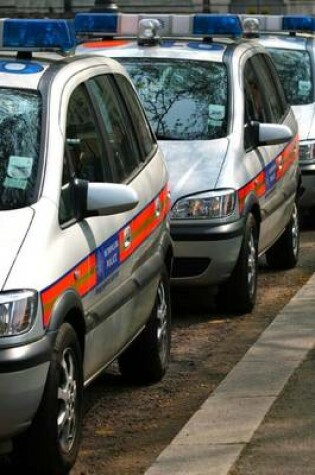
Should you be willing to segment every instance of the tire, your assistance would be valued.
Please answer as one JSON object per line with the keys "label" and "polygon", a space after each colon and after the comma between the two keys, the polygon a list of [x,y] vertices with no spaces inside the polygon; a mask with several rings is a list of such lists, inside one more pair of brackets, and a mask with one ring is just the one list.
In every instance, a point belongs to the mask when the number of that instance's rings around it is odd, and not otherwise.
{"label": "tire", "polygon": [[241,314],[251,312],[255,304],[256,299],[257,287],[258,257],[258,231],[255,217],[250,212],[246,221],[243,240],[238,259],[235,267],[230,278],[219,290],[219,300],[228,311],[237,314]]}
{"label": "tire", "polygon": [[169,277],[166,269],[164,269],[159,280],[155,302],[145,329],[141,333],[124,352],[118,359],[119,366],[121,374],[129,381],[137,383],[143,383],[147,384],[159,381],[164,375],[168,366],[170,357],[171,335],[171,311],[170,298]]}
{"label": "tire", "polygon": [[76,459],[80,443],[82,423],[83,378],[81,348],[76,333],[70,324],[64,323],[58,331],[42,400],[39,409],[29,430],[14,442],[14,460],[18,459],[23,466],[23,470],[25,474],[25,465],[32,475],[64,475],[68,474]]}
{"label": "tire", "polygon": [[295,267],[298,261],[299,251],[300,231],[298,211],[296,203],[294,203],[294,207],[291,216],[290,220],[285,230],[281,236],[266,253],[266,259],[267,263],[271,268],[278,269],[290,269]]}

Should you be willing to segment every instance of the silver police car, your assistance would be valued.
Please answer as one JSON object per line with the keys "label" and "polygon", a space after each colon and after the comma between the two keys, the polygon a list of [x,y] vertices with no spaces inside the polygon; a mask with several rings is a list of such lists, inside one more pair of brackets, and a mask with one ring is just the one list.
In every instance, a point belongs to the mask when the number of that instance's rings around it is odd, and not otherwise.
{"label": "silver police car", "polygon": [[[300,140],[299,153],[303,192],[300,197],[299,204],[302,211],[311,211],[315,209],[315,84],[314,80],[315,64],[315,19],[307,16],[257,16],[258,23],[256,31],[252,31],[252,36],[257,36],[259,41],[269,52],[274,62],[288,101],[291,105],[297,119]],[[253,22],[254,18],[243,16],[243,23],[246,28],[246,22]]]}
{"label": "silver police car", "polygon": [[[234,313],[252,311],[256,298],[258,257],[264,253],[270,266],[283,269],[295,266],[299,250],[299,229],[297,207],[297,196],[300,180],[297,125],[294,114],[285,96],[269,54],[259,44],[240,39],[243,34],[239,17],[231,15],[164,15],[148,18],[144,15],[97,15],[79,14],[76,18],[76,28],[81,37],[91,32],[101,39],[84,42],[77,50],[86,52],[98,50],[100,54],[116,58],[126,67],[135,85],[166,158],[171,180],[171,234],[175,244],[172,283],[179,286],[200,286],[219,285],[221,298]],[[138,40],[128,40],[134,26],[138,27],[139,21]]]}
{"label": "silver police car", "polygon": [[0,21],[0,49],[16,51],[0,51],[0,220],[1,225],[0,252],[0,453],[12,450],[17,466],[15,472],[45,475],[66,475],[75,462],[81,435],[83,389],[117,357],[122,375],[134,381],[154,382],[162,377],[168,365],[170,349],[170,311],[169,280],[172,252],[168,218],[169,202],[168,173],[161,153],[130,80],[119,63],[107,58],[74,56],[75,36],[71,24],[63,20],[8,20]]}

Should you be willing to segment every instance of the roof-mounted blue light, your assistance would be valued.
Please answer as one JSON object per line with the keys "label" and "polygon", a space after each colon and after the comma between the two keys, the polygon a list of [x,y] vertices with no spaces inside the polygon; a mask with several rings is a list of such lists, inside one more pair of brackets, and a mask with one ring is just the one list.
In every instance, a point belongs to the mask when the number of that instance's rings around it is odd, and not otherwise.
{"label": "roof-mounted blue light", "polygon": [[308,32],[315,32],[315,18],[314,18],[310,16],[294,15],[292,16],[284,16],[283,18],[282,25],[282,29],[285,31]]}
{"label": "roof-mounted blue light", "polygon": [[8,49],[24,51],[52,50],[56,51],[67,52],[76,47],[76,40],[74,26],[72,21],[57,19],[3,19],[0,26],[0,32],[2,27],[2,42],[0,38],[0,49]]}
{"label": "roof-mounted blue light", "polygon": [[228,14],[224,15],[220,14],[196,14],[193,19],[193,34],[203,36],[217,36],[221,35],[226,36],[241,37],[243,32],[240,18],[236,15],[232,15]]}
{"label": "roof-mounted blue light", "polygon": [[75,16],[75,29],[76,33],[83,34],[92,33],[106,35],[113,35],[117,33],[118,29],[118,15],[110,13],[80,13]]}

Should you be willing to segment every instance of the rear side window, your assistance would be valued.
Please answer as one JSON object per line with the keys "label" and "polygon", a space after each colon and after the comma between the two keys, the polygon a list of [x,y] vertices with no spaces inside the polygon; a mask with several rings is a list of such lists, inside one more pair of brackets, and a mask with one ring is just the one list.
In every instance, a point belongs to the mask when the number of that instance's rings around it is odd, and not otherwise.
{"label": "rear side window", "polygon": [[301,105],[308,104],[314,101],[314,91],[313,78],[310,57],[308,51],[290,50],[270,48],[269,51],[278,73],[288,101],[292,105]]}
{"label": "rear side window", "polygon": [[138,143],[126,111],[111,77],[107,76],[99,76],[88,81],[88,85],[100,114],[100,121],[104,130],[104,137],[109,152],[113,160],[118,182],[122,182],[127,181],[130,177],[138,168],[140,163]]}
{"label": "rear side window", "polygon": [[143,161],[150,155],[155,144],[155,139],[154,139],[149,125],[147,121],[142,108],[136,94],[131,86],[125,77],[121,75],[116,75],[115,78],[118,84],[125,102],[128,108],[129,118],[132,118],[132,123],[133,127],[138,139],[139,145],[141,152],[141,157]]}

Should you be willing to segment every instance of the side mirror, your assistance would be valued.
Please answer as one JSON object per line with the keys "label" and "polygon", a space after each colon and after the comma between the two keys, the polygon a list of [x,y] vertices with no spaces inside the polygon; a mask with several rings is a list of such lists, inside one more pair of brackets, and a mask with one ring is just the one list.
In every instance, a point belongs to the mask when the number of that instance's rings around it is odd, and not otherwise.
{"label": "side mirror", "polygon": [[87,198],[87,211],[98,211],[103,215],[107,215],[116,214],[131,210],[137,206],[139,202],[139,199],[137,194],[130,186],[122,184],[102,183],[88,183]]}
{"label": "side mirror", "polygon": [[291,130],[288,126],[280,124],[252,122],[251,125],[254,141],[258,146],[283,144],[289,141],[293,138],[293,134]]}
{"label": "side mirror", "polygon": [[112,215],[128,211],[136,207],[139,202],[138,194],[128,185],[107,183],[92,183],[85,180],[75,179],[70,184],[70,191],[76,219],[80,221],[88,216],[107,215]]}
{"label": "side mirror", "polygon": [[293,134],[291,130],[288,126],[280,124],[273,124],[261,123],[259,126],[259,135],[258,137],[259,141],[259,145],[274,145],[281,144],[285,143],[289,141],[293,138]]}

